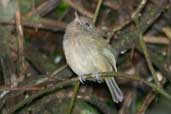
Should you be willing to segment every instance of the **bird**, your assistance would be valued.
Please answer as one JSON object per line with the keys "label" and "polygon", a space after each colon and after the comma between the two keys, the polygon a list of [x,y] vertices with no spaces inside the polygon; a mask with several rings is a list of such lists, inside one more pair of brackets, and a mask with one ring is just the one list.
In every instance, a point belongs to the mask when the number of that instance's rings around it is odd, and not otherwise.
{"label": "bird", "polygon": [[[117,73],[116,63],[116,59],[114,55],[111,50],[112,50],[111,46],[102,36],[97,30],[92,20],[86,17],[82,16],[79,16],[75,11],[75,16],[74,20],[69,23],[66,28],[63,41],[63,49],[67,64],[69,65],[73,72],[74,72],[78,75],[81,82],[85,81],[84,80],[84,75],[89,74],[94,74],[98,82],[99,79],[97,75],[95,75],[99,72],[109,72],[116,71]],[[111,94],[113,101],[116,103],[122,102],[124,97],[122,92],[115,80],[114,77],[107,77],[104,79]]]}

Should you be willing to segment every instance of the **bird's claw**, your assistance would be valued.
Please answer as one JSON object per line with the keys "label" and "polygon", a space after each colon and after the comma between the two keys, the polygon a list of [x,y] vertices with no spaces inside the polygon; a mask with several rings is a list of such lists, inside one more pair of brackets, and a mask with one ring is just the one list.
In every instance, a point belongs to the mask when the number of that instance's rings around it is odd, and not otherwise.
{"label": "bird's claw", "polygon": [[102,83],[103,82],[100,78],[98,72],[96,72],[92,74],[92,77],[96,79],[94,80],[98,82],[98,83]]}
{"label": "bird's claw", "polygon": [[85,77],[82,75],[78,77],[80,78],[79,79],[82,84],[84,84],[84,81],[86,81]]}

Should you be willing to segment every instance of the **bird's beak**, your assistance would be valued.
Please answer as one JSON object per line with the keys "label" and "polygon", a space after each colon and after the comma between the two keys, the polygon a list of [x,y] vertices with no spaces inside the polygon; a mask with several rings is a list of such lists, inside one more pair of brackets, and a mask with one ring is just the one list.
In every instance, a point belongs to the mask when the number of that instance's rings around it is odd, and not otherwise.
{"label": "bird's beak", "polygon": [[79,22],[81,24],[80,18],[77,12],[75,12],[75,17],[74,21],[77,22]]}

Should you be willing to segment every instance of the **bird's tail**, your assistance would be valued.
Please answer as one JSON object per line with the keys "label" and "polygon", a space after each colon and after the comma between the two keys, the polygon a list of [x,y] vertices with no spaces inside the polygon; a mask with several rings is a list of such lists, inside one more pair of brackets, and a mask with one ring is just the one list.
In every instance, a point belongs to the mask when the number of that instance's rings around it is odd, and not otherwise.
{"label": "bird's tail", "polygon": [[111,94],[113,101],[117,103],[122,101],[123,99],[123,94],[116,82],[114,78],[106,78],[105,81],[106,82]]}

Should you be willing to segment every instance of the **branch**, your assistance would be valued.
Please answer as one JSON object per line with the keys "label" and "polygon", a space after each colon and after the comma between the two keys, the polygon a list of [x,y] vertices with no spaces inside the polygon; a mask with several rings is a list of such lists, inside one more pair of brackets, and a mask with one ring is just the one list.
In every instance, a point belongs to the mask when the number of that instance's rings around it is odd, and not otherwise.
{"label": "branch", "polygon": [[71,0],[63,0],[67,3],[73,8],[82,14],[90,18],[93,18],[93,14],[88,11],[77,3],[75,3]]}
{"label": "branch", "polygon": [[103,2],[103,0],[99,0],[95,13],[93,19],[93,23],[95,24],[97,20],[98,15],[100,10],[100,8]]}
{"label": "branch", "polygon": [[35,15],[44,16],[46,15],[57,7],[58,4],[59,6],[60,0],[48,0],[46,1],[41,4],[35,9],[27,14],[27,16],[31,16]]}
{"label": "branch", "polygon": [[160,87],[160,83],[157,77],[156,73],[154,69],[150,58],[148,52],[148,50],[145,43],[143,39],[143,36],[141,32],[140,34],[140,44],[144,54],[146,61],[151,73],[152,73],[152,75],[156,84]]}
{"label": "branch", "polygon": [[70,104],[68,109],[67,114],[72,114],[73,110],[74,107],[77,99],[77,97],[79,90],[80,86],[80,82],[76,82],[74,85],[73,97]]}
{"label": "branch", "polygon": [[[22,23],[24,27],[33,28],[47,30],[55,32],[56,31],[63,31],[65,29],[66,23],[62,22],[63,21],[49,19],[43,18],[39,18],[35,19],[34,17],[34,19],[30,18],[24,18],[23,20],[22,18]],[[13,20],[9,21],[0,21],[1,24],[8,25],[14,25],[17,23]]]}
{"label": "branch", "polygon": [[[117,31],[115,33],[119,39],[118,41],[114,41],[112,42],[113,50],[114,48],[117,54],[116,56],[118,56],[119,53],[123,50],[132,48],[133,45],[139,45],[139,40],[136,38],[139,38],[139,35],[137,29],[134,25],[133,23],[127,22],[124,27],[122,27]],[[146,3],[146,8],[143,10],[145,10],[144,13],[141,14],[141,17],[139,21],[140,31],[142,31],[142,33],[145,33],[152,24],[160,17],[161,13],[165,10],[165,6],[167,5],[167,0],[161,0],[161,2],[157,4],[153,5],[155,4],[150,4],[150,1],[147,5]]]}
{"label": "branch", "polygon": [[[12,111],[8,114],[14,114],[19,111],[23,108],[32,103],[35,99],[42,98],[43,96],[54,92],[69,85],[73,85],[75,82],[79,82],[79,78],[77,77],[75,78],[74,78],[61,82],[57,83],[57,84],[50,88],[47,88],[47,89],[31,96],[21,102],[15,106],[15,108],[11,110]],[[137,76],[134,76],[118,72],[102,72],[104,73],[99,73],[97,74],[101,77],[99,78],[102,79],[109,77],[120,77],[127,78],[133,80],[142,82],[150,87],[162,95],[166,98],[171,101],[171,96],[162,89],[157,86],[154,84],[149,82],[142,79]],[[86,78],[84,79],[88,80],[92,79],[92,74],[88,74],[83,76]]]}
{"label": "branch", "polygon": [[18,64],[18,68],[17,66],[18,70],[18,72],[17,70],[20,80],[21,78],[21,82],[23,80],[25,76],[24,77],[25,71],[25,64],[24,60],[25,62],[24,53],[24,36],[23,29],[21,21],[21,16],[20,9],[18,1],[15,3],[17,3],[16,18],[16,27],[18,38],[17,37],[18,45],[18,62],[17,60]]}

